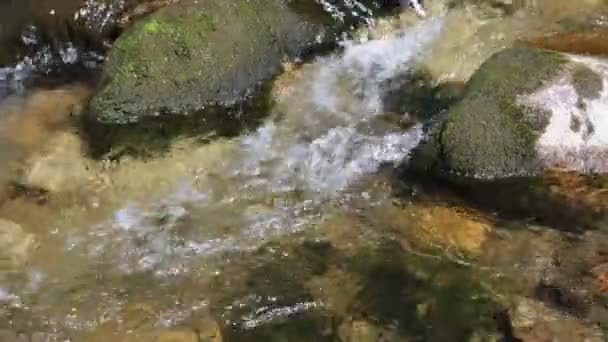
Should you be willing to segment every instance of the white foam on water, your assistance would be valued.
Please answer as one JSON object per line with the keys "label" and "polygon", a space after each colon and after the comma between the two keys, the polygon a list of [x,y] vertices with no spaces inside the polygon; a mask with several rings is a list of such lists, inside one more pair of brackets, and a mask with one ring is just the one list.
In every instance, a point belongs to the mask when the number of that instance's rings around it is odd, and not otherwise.
{"label": "white foam on water", "polygon": [[[123,274],[149,273],[161,278],[180,277],[203,272],[212,273],[222,268],[211,261],[211,257],[227,252],[250,250],[277,236],[302,231],[324,217],[327,203],[351,196],[367,196],[348,189],[363,176],[376,171],[381,164],[402,161],[424,136],[419,125],[406,130],[398,129],[371,134],[364,128],[366,123],[382,112],[382,83],[412,68],[424,55],[425,47],[440,34],[442,19],[432,19],[408,30],[377,40],[346,44],[344,51],[331,56],[318,58],[306,67],[307,76],[293,85],[301,96],[289,106],[280,118],[269,120],[255,131],[230,142],[238,147],[223,155],[222,162],[200,166],[191,178],[179,183],[172,191],[161,198],[151,198],[146,201],[125,200],[124,205],[105,220],[91,226],[65,230],[66,249],[83,263],[96,271]],[[98,324],[97,313],[102,311],[104,317],[119,317],[122,303],[101,285],[86,292],[86,301],[102,303],[96,311],[84,313],[69,313],[59,319],[61,325],[84,330],[92,329]],[[242,319],[251,327],[314,308],[320,303],[306,302],[284,307],[270,307]],[[170,325],[188,316],[191,309],[177,305],[162,312],[160,321]],[[19,291],[43,291],[54,275],[32,273],[30,287]],[[0,301],[16,301],[19,297],[0,288]],[[68,52],[64,57],[66,61],[72,61]]]}
{"label": "white foam on water", "polygon": [[348,14],[354,18],[363,18],[369,25],[372,21],[372,10],[363,4],[359,1],[355,0],[345,0],[341,2],[341,6],[336,5],[335,1],[321,0],[317,0],[323,7],[325,12],[329,13],[333,17],[338,20],[343,21]]}
{"label": "white foam on water", "polygon": [[104,60],[103,56],[94,51],[84,51],[77,49],[71,41],[63,42],[55,46],[42,43],[40,37],[40,33],[37,27],[33,26],[28,26],[21,35],[21,40],[24,46],[31,48],[33,52],[23,57],[13,65],[0,66],[0,100],[11,93],[19,93],[25,90],[25,83],[35,77],[48,74],[62,67],[78,64],[91,69],[99,67]]}
{"label": "white foam on water", "polygon": [[384,82],[411,69],[424,56],[425,48],[437,38],[441,31],[443,22],[441,18],[435,18],[409,30],[395,33],[389,37],[357,44],[353,42],[348,43],[342,54],[316,59],[317,67],[311,81],[302,85],[310,88],[305,94],[312,94],[305,108],[311,108],[311,112],[302,113],[296,110],[292,113],[286,113],[287,118],[281,127],[271,121],[243,140],[244,149],[248,157],[244,161],[245,170],[256,170],[252,175],[259,174],[261,165],[275,160],[274,169],[266,170],[266,180],[273,183],[275,189],[288,190],[298,189],[312,192],[324,197],[331,196],[344,189],[352,180],[365,173],[373,172],[381,163],[401,160],[422,138],[421,126],[416,126],[405,132],[387,134],[380,136],[371,136],[358,130],[356,126],[383,112],[382,95],[382,86]]}
{"label": "white foam on water", "polygon": [[[208,172],[196,176],[196,181],[202,185],[183,183],[167,196],[149,203],[129,203],[115,213],[112,218],[93,227],[84,241],[72,242],[73,249],[85,247],[88,257],[101,260],[111,259],[117,270],[127,273],[150,271],[159,276],[172,276],[192,271],[192,262],[222,252],[255,248],[270,238],[303,230],[322,217],[324,203],[340,197],[361,176],[376,171],[381,164],[401,161],[422,138],[422,129],[418,125],[406,130],[370,135],[357,127],[382,112],[381,83],[413,67],[423,55],[425,46],[440,34],[442,19],[433,19],[409,30],[375,41],[348,44],[342,53],[316,59],[306,70],[311,73],[308,78],[294,85],[304,96],[302,106],[295,102],[285,114],[284,119],[270,120],[250,134],[238,138],[241,147],[233,154],[225,155],[225,162],[203,166]],[[350,106],[331,105],[339,102],[351,102]],[[230,226],[228,234],[217,227]],[[352,87],[359,89],[354,97]],[[346,77],[349,81],[341,84]]]}
{"label": "white foam on water", "polygon": [[[381,87],[384,82],[406,71],[420,61],[426,52],[425,48],[437,38],[443,28],[443,18],[434,18],[406,31],[396,32],[388,36],[360,43],[349,41],[345,42],[345,52],[341,55],[322,59],[323,66],[319,70],[312,93],[315,103],[321,108],[334,112],[341,112],[345,109],[340,106],[344,92],[335,91],[344,87],[344,82],[350,82],[348,91],[361,98],[358,111],[364,114],[376,113],[382,110]],[[354,116],[358,113],[349,113]]]}
{"label": "white foam on water", "polygon": [[[200,204],[201,194],[193,190],[186,190],[182,185],[175,194],[146,207],[131,203],[116,211],[112,219],[94,226],[89,232],[89,236],[85,240],[70,244],[74,250],[86,246],[85,254],[94,259],[111,259],[119,271],[126,273],[153,271],[159,276],[177,275],[188,272],[189,268],[184,262],[184,258],[201,255],[210,255],[233,248],[230,239],[217,239],[201,237],[201,239],[190,238],[178,232],[182,220],[187,218],[188,212],[182,205],[189,203],[196,203]],[[194,198],[183,199],[185,194],[193,194]],[[169,199],[174,199],[172,203],[168,205]]]}
{"label": "white foam on water", "polygon": [[284,319],[297,314],[315,309],[323,306],[322,303],[314,301],[309,301],[307,302],[302,302],[287,306],[275,307],[263,307],[259,308],[253,313],[242,318],[242,327],[246,329],[253,329],[257,327],[277,320]]}
{"label": "white foam on water", "polygon": [[323,197],[332,196],[344,189],[356,178],[365,174],[375,171],[381,163],[398,161],[406,156],[411,149],[416,146],[422,137],[421,127],[417,126],[402,134],[389,134],[379,137],[367,136],[358,132],[353,126],[331,128],[326,134],[307,144],[294,144],[286,151],[285,156],[278,168],[276,175],[279,182],[284,187],[291,186],[313,192]]}
{"label": "white foam on water", "polygon": [[74,14],[74,21],[82,23],[88,28],[101,32],[111,25],[117,20],[116,15],[126,8],[126,0],[119,0],[110,2],[94,0],[86,0],[78,10]]}

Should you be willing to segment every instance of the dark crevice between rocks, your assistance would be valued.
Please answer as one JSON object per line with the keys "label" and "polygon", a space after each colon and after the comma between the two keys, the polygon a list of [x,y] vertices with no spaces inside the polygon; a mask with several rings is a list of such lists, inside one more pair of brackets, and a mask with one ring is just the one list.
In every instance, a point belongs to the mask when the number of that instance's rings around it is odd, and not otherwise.
{"label": "dark crevice between rocks", "polygon": [[76,48],[82,51],[94,51],[100,54],[105,53],[105,46],[104,41],[107,37],[101,32],[97,32],[89,29],[74,22],[72,16],[62,18],[60,17],[53,20],[35,18],[27,19],[16,25],[0,37],[0,44],[4,49],[0,55],[0,65],[11,65],[25,57],[33,55],[43,47],[49,47],[51,51],[57,53],[69,42]]}
{"label": "dark crevice between rocks", "polygon": [[[552,184],[541,177],[515,177],[497,180],[481,180],[465,179],[445,172],[439,169],[440,165],[436,164],[429,168],[423,168],[405,164],[400,167],[399,175],[395,181],[395,196],[408,198],[414,192],[419,196],[440,196],[450,199],[455,202],[474,207],[496,217],[500,220],[524,222],[546,226],[564,232],[579,234],[589,230],[603,229],[608,222],[608,213],[605,209],[592,207],[583,202],[576,202],[557,192],[553,191]],[[425,153],[424,149],[433,149],[437,146],[429,142],[428,146],[420,145],[413,154]]]}
{"label": "dark crevice between rocks", "polygon": [[[546,172],[534,157],[535,151],[526,147],[548,123],[548,113],[530,108],[514,108],[509,97],[505,98],[499,90],[512,83],[526,91],[536,89],[542,80],[520,80],[521,75],[497,76],[482,68],[465,87],[465,100],[455,99],[448,115],[447,111],[441,111],[425,121],[426,139],[410,153],[410,157],[399,168],[399,176],[395,177],[395,197],[410,197],[413,192],[420,196],[449,198],[466,206],[472,206],[500,219],[530,222],[548,226],[561,231],[577,233],[604,227],[608,224],[608,210],[601,205],[596,206],[590,195],[580,201],[570,196],[558,177],[548,178]],[[493,139],[486,139],[489,134],[500,134],[506,134],[506,139],[494,139],[501,145],[510,139],[523,146],[515,150],[510,146],[492,146]],[[450,158],[449,142],[460,144],[461,149],[467,151],[457,160],[458,167],[454,166]],[[547,57],[553,65],[546,65],[541,72],[546,73],[554,72],[556,63],[561,63],[561,57],[541,52],[535,58]],[[596,82],[579,86],[584,94],[596,95],[599,88]],[[523,134],[512,136],[508,125],[524,125]],[[494,116],[492,110],[503,112],[512,121],[505,124]],[[475,101],[488,101],[493,101],[486,111],[477,109]],[[458,129],[453,128],[454,112],[457,108],[462,120]],[[520,59],[535,54],[522,50],[515,50],[511,53]],[[492,89],[501,95],[492,100],[492,94],[486,94],[487,89]],[[509,58],[508,54],[503,55],[497,54],[489,60]],[[512,153],[507,158],[501,158],[505,148]],[[481,170],[479,174],[471,175],[466,170]],[[472,127],[479,127],[478,132],[471,133]],[[452,141],[446,141],[445,136],[450,133]],[[486,80],[490,86],[476,83]],[[531,110],[535,110],[534,115],[524,115]],[[491,163],[492,156],[499,162]],[[479,120],[484,120],[484,125],[479,125]],[[500,81],[506,84],[494,85]],[[483,144],[485,138],[489,143]]]}
{"label": "dark crevice between rocks", "polygon": [[583,319],[589,315],[589,303],[585,303],[582,299],[566,289],[547,283],[541,281],[534,290],[534,297],[550,306],[555,308],[565,313],[581,319]]}
{"label": "dark crevice between rocks", "polygon": [[[441,145],[437,140],[438,133],[443,129],[443,115],[439,115],[427,122],[428,137],[413,150],[409,158],[400,165],[393,179],[393,195],[400,200],[424,200],[439,198],[461,205],[471,206],[499,220],[507,222],[515,221],[543,225],[564,232],[579,234],[589,230],[604,229],[608,223],[608,211],[600,206],[594,207],[584,201],[576,201],[553,189],[555,184],[543,175],[526,177],[516,176],[504,179],[484,180],[471,178],[450,172],[443,161],[444,154]],[[586,185],[590,188],[603,188],[605,176],[597,175],[580,175],[586,179]]]}
{"label": "dark crevice between rocks", "polygon": [[501,310],[497,312],[494,316],[497,326],[498,330],[502,333],[502,337],[498,342],[522,342],[525,341],[515,336],[511,318],[509,311],[505,309],[506,310]]}
{"label": "dark crevice between rocks", "polygon": [[464,91],[464,83],[460,82],[447,82],[436,84],[430,72],[423,68],[417,68],[386,80],[381,85],[382,100],[384,111],[389,112],[400,113],[410,116],[417,121],[432,121],[432,119],[455,103],[462,95]]}

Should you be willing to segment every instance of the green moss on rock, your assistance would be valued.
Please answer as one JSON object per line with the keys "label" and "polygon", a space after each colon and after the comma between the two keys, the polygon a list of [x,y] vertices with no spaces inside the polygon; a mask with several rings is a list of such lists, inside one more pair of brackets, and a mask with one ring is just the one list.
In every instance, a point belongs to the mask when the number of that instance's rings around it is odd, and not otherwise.
{"label": "green moss on rock", "polygon": [[167,7],[137,23],[117,40],[109,54],[104,75],[104,84],[91,102],[91,111],[97,120],[105,123],[122,124],[137,122],[143,117],[176,113],[185,114],[209,105],[234,104],[260,83],[271,78],[279,70],[283,57],[300,55],[313,44],[317,36],[326,30],[325,26],[307,21],[295,12],[282,0],[230,1],[209,0],[205,1],[184,1],[177,5]]}
{"label": "green moss on rock", "polygon": [[555,52],[516,47],[497,53],[482,65],[469,82],[463,99],[451,109],[448,117],[442,129],[440,140],[444,161],[450,170],[476,177],[492,177],[503,175],[533,172],[538,166],[536,162],[535,143],[539,134],[549,122],[550,113],[539,109],[518,104],[517,96],[531,94],[559,72],[567,61],[564,55]]}

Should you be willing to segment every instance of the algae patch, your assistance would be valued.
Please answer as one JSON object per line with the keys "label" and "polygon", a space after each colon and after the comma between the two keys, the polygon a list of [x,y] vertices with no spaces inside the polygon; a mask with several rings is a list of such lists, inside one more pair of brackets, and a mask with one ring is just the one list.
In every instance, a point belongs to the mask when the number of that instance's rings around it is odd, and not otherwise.
{"label": "algae patch", "polygon": [[518,96],[532,93],[553,77],[566,61],[563,55],[549,51],[528,49],[519,47],[505,50],[496,54],[483,64],[469,82],[463,99],[451,110],[442,130],[440,140],[445,161],[450,169],[467,175],[481,178],[532,172],[537,169],[535,144],[540,132],[548,123],[550,113],[518,104]]}

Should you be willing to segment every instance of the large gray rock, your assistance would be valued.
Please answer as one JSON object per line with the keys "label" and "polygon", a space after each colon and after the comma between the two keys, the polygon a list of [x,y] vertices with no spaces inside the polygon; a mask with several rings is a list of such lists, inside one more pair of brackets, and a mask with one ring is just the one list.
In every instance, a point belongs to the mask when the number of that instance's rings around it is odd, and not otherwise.
{"label": "large gray rock", "polygon": [[468,83],[463,99],[451,108],[436,140],[437,148],[434,152],[439,155],[442,167],[459,176],[489,179],[502,178],[517,175],[535,175],[546,168],[558,168],[587,172],[608,172],[608,118],[605,114],[608,104],[608,94],[605,90],[608,77],[608,62],[600,59],[570,55],[539,49],[515,47],[497,53],[481,66]]}
{"label": "large gray rock", "polygon": [[429,140],[417,147],[413,153],[407,170],[415,175],[446,180],[460,193],[486,210],[499,214],[503,217],[532,219],[539,223],[570,232],[578,232],[606,227],[608,212],[598,196],[604,192],[606,172],[608,172],[608,118],[605,114],[608,104],[607,82],[608,78],[608,63],[602,59],[522,47],[513,47],[497,53],[482,65],[467,84],[462,98],[446,112],[444,117],[436,117],[436,124]]}
{"label": "large gray rock", "polygon": [[292,9],[286,0],[186,1],[165,8],[137,23],[117,40],[109,54],[105,70],[105,83],[91,102],[91,110],[97,120],[104,123],[121,124],[137,122],[146,117],[171,113],[185,114],[207,106],[220,105],[226,106],[236,103],[262,82],[268,80],[278,72],[285,57],[294,57],[303,53],[313,45],[326,39],[326,23],[302,16]]}

